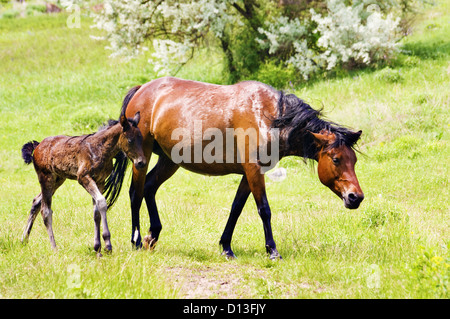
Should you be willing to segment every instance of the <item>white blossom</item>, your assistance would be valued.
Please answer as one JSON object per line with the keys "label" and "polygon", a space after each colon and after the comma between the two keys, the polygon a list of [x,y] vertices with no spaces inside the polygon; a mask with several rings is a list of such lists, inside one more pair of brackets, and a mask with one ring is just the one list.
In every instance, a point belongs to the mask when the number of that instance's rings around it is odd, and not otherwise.
{"label": "white blossom", "polygon": [[[369,65],[373,60],[377,60],[392,56],[398,49],[398,41],[399,37],[398,28],[400,18],[394,19],[391,13],[385,19],[380,12],[373,10],[368,14],[364,9],[364,3],[354,7],[346,6],[342,0],[329,0],[327,3],[329,11],[328,16],[324,17],[311,9],[312,18],[318,25],[315,31],[320,34],[317,44],[326,50],[318,58],[326,64],[326,69],[331,70],[340,62],[346,63],[351,59],[362,64]],[[369,14],[369,15],[364,23],[362,16]]]}
{"label": "white blossom", "polygon": [[[322,70],[331,70],[338,66],[353,63],[368,65],[375,61],[391,58],[399,49],[399,25],[400,19],[393,16],[395,4],[400,0],[355,0],[351,1],[337,0],[327,0],[327,14],[320,14],[310,9],[311,19],[287,18],[278,11],[264,23],[263,27],[258,27],[259,37],[255,39],[260,47],[287,66],[292,65],[306,81],[315,72]],[[150,61],[158,74],[173,74],[193,56],[194,49],[199,47],[208,32],[221,39],[227,27],[233,30],[233,26],[244,26],[243,18],[232,5],[243,6],[240,0],[164,0],[154,1],[132,0],[104,0],[103,10],[94,14],[94,27],[105,31],[105,36],[101,38],[109,42],[107,49],[112,51],[111,56],[120,56],[129,59],[145,51],[150,51]],[[79,5],[88,1],[78,0],[61,0],[64,6]],[[306,33],[311,30],[318,38]]]}

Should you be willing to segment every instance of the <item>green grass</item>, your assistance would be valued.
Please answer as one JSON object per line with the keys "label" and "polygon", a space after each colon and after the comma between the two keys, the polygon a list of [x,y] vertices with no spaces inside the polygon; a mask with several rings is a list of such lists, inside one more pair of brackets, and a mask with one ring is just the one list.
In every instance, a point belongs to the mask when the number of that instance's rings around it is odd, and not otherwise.
{"label": "green grass", "polygon": [[[272,210],[274,236],[284,261],[272,263],[265,254],[263,228],[251,196],[235,229],[232,246],[239,259],[228,261],[220,256],[219,238],[224,228],[240,176],[207,177],[180,170],[158,191],[157,198],[163,229],[155,252],[133,251],[130,244],[131,226],[128,194],[129,176],[117,203],[108,215],[114,253],[97,260],[92,250],[94,224],[90,197],[76,182],[68,181],[56,193],[53,201],[55,238],[59,249],[56,254],[52,250],[41,217],[37,218],[27,247],[19,243],[33,198],[40,190],[33,167],[24,165],[19,150],[26,141],[61,134],[73,135],[92,132],[109,118],[117,118],[123,97],[130,87],[156,78],[146,56],[127,63],[108,58],[105,43],[88,37],[99,32],[89,28],[91,21],[83,15],[80,29],[68,29],[65,15],[46,15],[0,20],[0,184],[0,297],[9,298],[269,298],[448,298],[450,261],[448,160],[450,153],[449,142],[450,82],[449,1],[443,1],[424,14],[411,36],[403,40],[405,51],[386,69],[370,69],[311,83],[295,89],[294,93],[317,107],[324,106],[329,119],[363,131],[356,170],[366,198],[357,212],[346,210],[340,200],[320,183],[314,170],[295,157],[283,159],[280,165],[287,169],[287,179],[280,183],[268,182],[267,191]],[[222,82],[221,58],[213,48],[187,65],[177,76],[216,83]],[[144,205],[140,213],[142,230],[150,227]]]}

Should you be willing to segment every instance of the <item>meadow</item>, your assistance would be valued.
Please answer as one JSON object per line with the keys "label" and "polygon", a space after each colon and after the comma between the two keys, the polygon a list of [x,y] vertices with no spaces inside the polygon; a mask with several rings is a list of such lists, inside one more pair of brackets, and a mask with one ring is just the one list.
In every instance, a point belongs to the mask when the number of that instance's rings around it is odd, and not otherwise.
{"label": "meadow", "polygon": [[[93,247],[94,227],[91,198],[75,181],[67,181],[53,197],[53,225],[58,251],[53,253],[41,216],[37,218],[27,246],[20,241],[33,197],[39,193],[39,185],[32,166],[26,166],[21,159],[20,150],[23,144],[34,139],[39,141],[50,135],[79,135],[93,132],[108,119],[118,117],[122,99],[130,87],[149,81],[156,77],[146,57],[125,61],[110,59],[104,42],[89,38],[99,32],[90,28],[91,19],[83,14],[80,28],[67,28],[67,14],[0,18],[0,298],[449,298],[450,259],[449,172],[450,144],[450,1],[438,1],[420,15],[411,35],[403,39],[403,52],[387,66],[356,71],[344,71],[330,78],[318,79],[288,90],[315,107],[323,107],[328,119],[363,131],[356,171],[366,198],[357,211],[347,210],[339,199],[318,181],[314,166],[305,163],[299,158],[285,158],[277,166],[287,169],[287,178],[279,183],[266,179],[275,241],[283,261],[271,262],[265,253],[263,228],[252,197],[248,201],[237,224],[232,244],[237,260],[227,260],[222,256],[219,242],[240,179],[237,175],[206,177],[181,169],[160,188],[156,198],[163,227],[159,241],[154,251],[133,250],[130,243],[131,225],[128,192],[130,172],[117,203],[107,214],[112,237],[113,253],[97,259]],[[223,84],[223,58],[211,47],[201,53],[181,70],[177,77]],[[144,204],[141,210],[141,229],[149,228],[147,211]]]}

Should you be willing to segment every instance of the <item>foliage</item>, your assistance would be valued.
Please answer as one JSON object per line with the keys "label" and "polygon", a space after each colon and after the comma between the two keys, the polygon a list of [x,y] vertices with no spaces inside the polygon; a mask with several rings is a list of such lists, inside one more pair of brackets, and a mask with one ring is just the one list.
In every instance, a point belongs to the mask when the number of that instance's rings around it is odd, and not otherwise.
{"label": "foliage", "polygon": [[283,88],[294,85],[291,80],[295,78],[296,70],[291,66],[286,67],[282,64],[277,64],[273,61],[269,61],[259,67],[259,70],[253,74],[252,79],[265,83],[277,88]]}
{"label": "foliage", "polygon": [[317,28],[314,32],[321,33],[317,45],[326,50],[318,56],[319,64],[322,62],[327,70],[333,69],[337,64],[341,63],[345,65],[354,64],[359,64],[368,65],[374,61],[390,59],[397,50],[399,37],[398,30],[399,18],[394,19],[391,13],[384,18],[381,13],[376,11],[372,12],[367,16],[367,12],[364,8],[363,4],[351,7],[346,5],[339,0],[329,0],[328,5],[329,13],[327,17],[312,12],[312,20],[318,24]]}
{"label": "foliage", "polygon": [[436,293],[436,297],[449,299],[450,295],[450,241],[446,248],[446,256],[440,256],[434,248],[426,248],[423,246],[420,247],[420,251],[416,258],[412,268],[412,272],[417,278],[419,282],[419,285]]}
{"label": "foliage", "polygon": [[[112,56],[134,57],[143,52],[150,51],[150,61],[158,75],[176,74],[188,61],[192,59],[197,51],[212,41],[223,50],[230,83],[246,77],[256,72],[269,61],[293,67],[305,81],[316,73],[332,70],[338,67],[352,68],[370,65],[379,61],[390,61],[398,51],[401,36],[400,27],[404,11],[413,12],[411,8],[416,7],[401,0],[388,0],[375,2],[368,0],[346,1],[342,0],[308,1],[300,5],[284,4],[276,5],[275,1],[265,0],[212,0],[187,0],[183,1],[167,0],[157,1],[135,0],[122,0],[118,1],[106,0],[104,4],[104,10],[94,15],[96,27],[107,32],[104,38],[109,41],[108,49],[112,50]],[[64,2],[82,3],[82,0],[65,0]]]}
{"label": "foliage", "polygon": [[[385,67],[385,68],[378,72],[376,76],[376,78],[382,81],[384,81],[392,83],[400,82],[403,78],[401,74],[401,70],[395,70],[389,67]],[[408,63],[408,61],[405,62]]]}
{"label": "foliage", "polygon": [[14,9],[9,9],[11,10],[7,10],[3,12],[2,17],[2,18],[11,19],[15,18],[20,15],[20,12]]}

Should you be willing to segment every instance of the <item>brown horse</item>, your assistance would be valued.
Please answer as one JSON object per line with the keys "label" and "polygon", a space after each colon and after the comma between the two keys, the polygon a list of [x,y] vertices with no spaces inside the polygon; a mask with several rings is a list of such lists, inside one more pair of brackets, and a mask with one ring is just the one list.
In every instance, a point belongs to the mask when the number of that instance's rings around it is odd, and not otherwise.
{"label": "brown horse", "polygon": [[220,241],[225,256],[234,257],[230,244],[236,223],[250,193],[254,196],[259,214],[263,223],[267,251],[272,259],[281,258],[276,248],[271,229],[271,213],[266,195],[264,173],[268,168],[272,167],[283,157],[293,155],[318,161],[318,173],[320,181],[340,197],[347,208],[356,209],[364,198],[354,170],[356,156],[353,147],[361,135],[361,131],[355,132],[334,123],[328,122],[320,118],[321,114],[292,94],[286,95],[265,84],[251,81],[225,86],[165,77],[134,88],[129,91],[123,102],[122,113],[128,116],[141,111],[141,120],[138,126],[142,132],[145,157],[148,164],[153,151],[160,156],[156,165],[146,176],[144,171],[134,168],[130,192],[132,215],[132,243],[138,247],[142,245],[140,233],[139,212],[143,197],[145,197],[151,224],[148,235],[144,239],[144,247],[153,248],[157,241],[162,228],[155,201],[155,195],[159,187],[181,167],[200,174],[212,175],[239,174],[243,175],[233,203],[228,221]]}
{"label": "brown horse", "polygon": [[[66,179],[76,179],[93,198],[95,228],[94,249],[100,257],[101,250],[100,235],[100,220],[102,220],[103,231],[102,235],[105,242],[105,250],[109,253],[112,249],[109,230],[106,217],[106,212],[115,202],[120,192],[128,162],[127,156],[132,160],[136,169],[147,167],[146,161],[142,148],[143,137],[138,127],[140,116],[138,111],[133,119],[127,119],[122,115],[119,122],[110,120],[108,126],[102,128],[94,134],[73,137],[65,136],[48,137],[40,143],[35,141],[25,144],[22,149],[22,156],[26,164],[33,162],[41,188],[41,193],[34,198],[26,227],[22,239],[22,243],[27,241],[37,214],[41,211],[53,250],[56,246],[52,228],[52,216],[51,203],[53,194],[63,184]],[[113,158],[117,159],[113,165]],[[105,194],[106,198],[101,194]]]}

